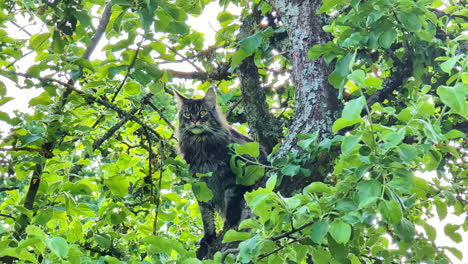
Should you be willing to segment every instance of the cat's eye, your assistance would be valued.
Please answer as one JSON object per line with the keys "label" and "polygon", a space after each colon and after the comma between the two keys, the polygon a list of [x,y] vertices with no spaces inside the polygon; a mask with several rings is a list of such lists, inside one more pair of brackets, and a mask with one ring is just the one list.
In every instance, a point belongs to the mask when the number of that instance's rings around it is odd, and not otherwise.
{"label": "cat's eye", "polygon": [[207,113],[207,111],[203,110],[199,112],[199,116],[202,117],[204,117]]}
{"label": "cat's eye", "polygon": [[189,118],[190,118],[192,114],[190,113],[192,112],[184,112],[183,115],[184,117]]}

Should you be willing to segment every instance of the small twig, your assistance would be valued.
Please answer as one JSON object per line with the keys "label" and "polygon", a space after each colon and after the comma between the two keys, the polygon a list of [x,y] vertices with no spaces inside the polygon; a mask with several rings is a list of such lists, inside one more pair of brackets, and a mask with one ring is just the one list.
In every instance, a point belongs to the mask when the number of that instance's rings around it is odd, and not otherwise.
{"label": "small twig", "polygon": [[181,54],[174,48],[166,45],[168,48],[182,58],[194,67],[197,71],[202,72],[206,72],[203,70],[199,67],[193,62],[188,58],[185,56]]}
{"label": "small twig", "polygon": [[300,241],[299,239],[295,239],[289,242],[285,245],[283,245],[276,249],[268,253],[263,254],[258,257],[257,261],[258,261],[269,256],[274,254],[278,252],[288,246],[292,244]]}
{"label": "small twig", "polygon": [[229,117],[237,106],[242,102],[243,97],[241,97],[230,107],[229,108],[226,114],[227,117]]}
{"label": "small twig", "polygon": [[316,222],[317,222],[317,220],[313,220],[313,221],[308,222],[304,224],[297,228],[291,230],[280,235],[273,237],[269,238],[271,239],[269,240],[276,241],[283,238],[288,237],[292,234],[302,230],[303,229],[311,225]]}
{"label": "small twig", "polygon": [[16,58],[9,64],[4,68],[7,69],[14,65],[17,62],[27,56],[34,52],[34,50],[32,50],[26,53],[22,56],[20,58]]}
{"label": "small twig", "polygon": [[123,79],[113,96],[111,100],[111,102],[114,102],[117,96],[126,82],[129,76],[131,71],[133,68],[138,57],[139,52],[142,44],[145,39],[143,36],[142,38],[138,45],[137,44],[138,48],[136,50],[131,62],[127,69],[126,74]]}
{"label": "small twig", "polygon": [[16,190],[20,188],[18,187],[0,187],[0,192],[8,191],[12,190]]}
{"label": "small twig", "polygon": [[0,216],[1,216],[13,219],[14,220],[16,220],[16,218],[10,215],[6,214],[1,214],[0,212]]}
{"label": "small twig", "polygon": [[149,100],[145,100],[142,102],[148,105],[159,114],[160,118],[163,119],[168,126],[171,127],[172,130],[175,130],[175,128],[170,121],[167,120],[162,113],[162,110],[157,107]]}
{"label": "small twig", "polygon": [[21,26],[14,21],[12,20],[9,21],[14,25],[20,29],[18,30],[25,32],[28,36],[32,36],[33,35],[24,28],[27,26],[29,25],[23,26]]}
{"label": "small twig", "polygon": [[12,148],[0,148],[0,151],[24,151],[33,152],[37,152],[46,157],[52,157],[53,155],[53,154],[50,150],[41,148],[22,147],[14,147]]}

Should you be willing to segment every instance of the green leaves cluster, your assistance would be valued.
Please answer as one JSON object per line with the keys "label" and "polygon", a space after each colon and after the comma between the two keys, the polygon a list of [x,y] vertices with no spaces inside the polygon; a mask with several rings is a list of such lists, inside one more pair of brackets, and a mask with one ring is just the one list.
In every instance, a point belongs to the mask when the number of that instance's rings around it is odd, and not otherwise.
{"label": "green leaves cluster", "polygon": [[[111,0],[109,22],[103,32],[104,48],[99,56],[83,57],[98,27],[96,19],[104,13],[106,1],[10,1],[0,4],[0,24],[4,26],[22,16],[45,23],[42,31],[32,31],[30,36],[20,37],[4,28],[0,29],[0,107],[15,102],[9,87],[17,86],[27,93],[38,87],[40,93],[29,101],[32,113],[0,111],[0,122],[12,128],[0,136],[0,186],[16,187],[0,193],[0,262],[12,259],[20,263],[221,263],[305,263],[344,263],[407,262],[450,263],[450,253],[461,261],[463,254],[457,248],[438,245],[434,241],[443,234],[459,244],[468,226],[448,221],[442,228],[432,226],[429,218],[448,219],[450,214],[466,218],[466,174],[465,170],[468,75],[463,32],[465,9],[458,3],[443,6],[441,1],[411,1],[407,0],[347,1],[325,0],[318,13],[335,15],[326,28],[334,40],[313,46],[309,51],[310,59],[324,59],[333,69],[328,82],[339,91],[344,107],[341,115],[333,124],[334,136],[320,141],[318,132],[300,134],[296,141],[302,152],[271,158],[271,165],[264,166],[257,142],[232,146],[233,156],[231,163],[238,184],[253,186],[266,174],[268,179],[265,185],[246,194],[247,204],[256,216],[241,223],[239,229],[224,233],[224,243],[240,242],[237,254],[217,253],[212,260],[197,261],[195,254],[203,229],[196,200],[209,201],[214,195],[202,180],[210,175],[189,176],[186,163],[176,156],[174,134],[175,110],[174,101],[166,91],[176,87],[184,92],[194,92],[172,80],[181,74],[163,65],[188,60],[201,69],[202,82],[193,85],[198,90],[206,90],[211,83],[216,83],[220,91],[218,101],[234,122],[245,122],[245,109],[235,104],[242,97],[231,72],[251,55],[262,76],[269,106],[274,106],[273,113],[287,121],[292,118],[294,91],[290,78],[283,78],[290,69],[290,61],[279,53],[271,38],[286,34],[283,26],[255,27],[249,36],[238,39],[239,22],[250,14],[252,4],[264,16],[273,9],[266,1],[221,1],[223,5],[236,4],[244,10],[239,16],[226,10],[215,15],[221,27],[216,33],[214,46],[206,49],[205,35],[192,29],[187,22],[191,16],[198,16],[209,1]],[[288,198],[275,190],[283,181],[324,176],[324,181],[311,183]],[[222,79],[217,74],[225,68],[232,68]],[[31,186],[37,187],[36,197],[31,199]],[[31,63],[21,64],[30,55]]]}

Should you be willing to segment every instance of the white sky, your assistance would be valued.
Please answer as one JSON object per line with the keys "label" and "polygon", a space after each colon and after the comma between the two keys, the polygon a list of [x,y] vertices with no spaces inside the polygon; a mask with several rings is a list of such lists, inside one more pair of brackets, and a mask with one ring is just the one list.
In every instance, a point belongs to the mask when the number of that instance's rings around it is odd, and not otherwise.
{"label": "white sky", "polygon": [[[220,25],[216,19],[216,15],[222,10],[215,1],[206,6],[203,14],[197,17],[189,17],[188,22],[194,30],[205,34],[205,47],[215,44],[215,32],[220,29]],[[0,106],[1,110],[13,117],[13,111],[18,110],[22,112],[32,113],[33,111],[28,104],[29,100],[43,92],[43,89],[20,89],[12,82],[5,78],[0,76],[0,80],[4,82],[7,87],[7,95],[16,98],[4,105]],[[463,243],[457,244],[444,235],[443,227],[448,223],[457,224],[462,224],[465,217],[458,217],[453,215],[450,211],[446,219],[441,222],[438,218],[437,214],[434,210],[435,217],[428,220],[428,223],[435,227],[437,232],[436,244],[458,248],[464,253],[464,260],[461,262],[453,256],[452,258],[453,263],[468,263],[468,252],[465,250],[468,249],[468,232],[463,232],[460,228],[459,232],[463,237]],[[35,54],[33,53],[19,60],[16,64],[18,72],[25,72],[30,65],[34,63]],[[167,64],[161,68],[174,67],[179,71],[194,71],[193,66],[188,63],[180,63],[176,64]],[[99,51],[107,44],[107,39],[104,36],[91,57],[105,59],[105,54]],[[7,23],[8,26],[6,30],[10,32],[15,32],[17,38],[29,39],[28,35],[11,24]],[[39,23],[36,25],[31,25],[25,28],[33,34],[47,29]],[[10,127],[5,123],[0,120],[0,133],[9,131]],[[230,6],[227,10],[234,14],[239,15],[241,10],[234,6]],[[433,177],[433,173],[421,175],[426,179]],[[448,256],[452,256],[448,251]],[[27,21],[25,18],[21,21]],[[417,230],[422,231],[422,229]]]}

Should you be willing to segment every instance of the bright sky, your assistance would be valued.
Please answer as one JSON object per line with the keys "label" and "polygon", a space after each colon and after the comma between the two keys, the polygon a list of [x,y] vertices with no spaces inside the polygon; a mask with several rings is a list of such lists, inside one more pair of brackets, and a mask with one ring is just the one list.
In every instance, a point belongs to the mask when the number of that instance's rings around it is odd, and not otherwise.
{"label": "bright sky", "polygon": [[[205,48],[215,43],[215,32],[221,28],[215,16],[222,10],[215,1],[206,6],[203,14],[197,17],[189,17],[188,23],[197,31],[205,34]],[[0,76],[0,80],[4,82],[7,87],[7,95],[16,98],[1,107],[1,111],[8,113],[10,117],[14,116],[13,112],[16,110],[29,113],[34,112],[29,107],[28,103],[30,99],[39,95],[43,91],[39,89],[20,89],[12,82],[5,78]],[[434,209],[434,217],[427,222],[437,228],[437,235],[436,244],[453,247],[460,249],[464,254],[464,260],[461,262],[452,256],[453,263],[464,263],[468,263],[468,252],[465,250],[468,249],[468,232],[460,232],[463,237],[463,243],[457,244],[443,234],[443,226],[448,223],[462,224],[465,217],[458,217],[453,215],[453,211],[449,210],[449,214],[447,218],[441,222]],[[29,66],[34,63],[35,54],[33,53],[21,59],[16,64],[18,72],[26,72]],[[7,23],[7,31],[11,32],[15,32],[17,38],[21,38],[28,39],[29,37],[25,32],[21,31],[14,25]],[[101,48],[107,44],[105,37],[103,37],[100,43],[94,52],[93,58],[106,58],[101,51],[100,53]],[[38,24],[29,26],[25,28],[31,33],[43,32],[46,28],[39,23]],[[178,71],[194,71],[193,66],[188,63],[178,63],[176,67]],[[0,120],[0,133],[9,131],[10,127]],[[234,6],[229,6],[228,11],[239,16],[241,10]],[[435,175],[432,173],[420,174],[424,179],[429,179]],[[172,67],[175,65],[167,64],[163,67]],[[26,19],[20,19],[16,21],[29,21]],[[423,231],[421,227],[418,231]]]}

